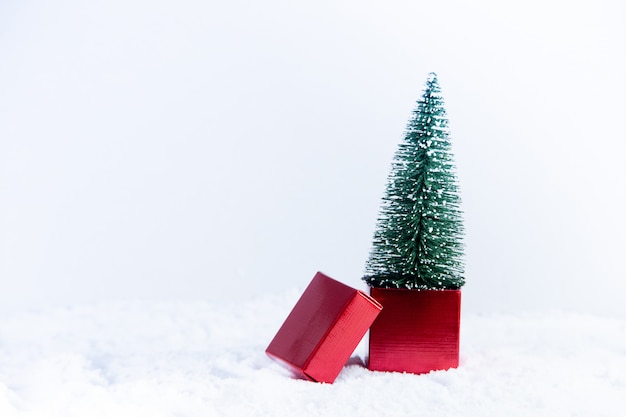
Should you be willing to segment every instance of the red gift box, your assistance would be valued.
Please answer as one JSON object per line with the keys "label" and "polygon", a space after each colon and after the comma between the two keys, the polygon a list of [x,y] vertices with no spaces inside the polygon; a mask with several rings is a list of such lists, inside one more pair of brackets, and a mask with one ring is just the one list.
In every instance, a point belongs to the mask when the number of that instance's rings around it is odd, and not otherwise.
{"label": "red gift box", "polygon": [[461,290],[416,290],[371,288],[370,295],[383,305],[383,309],[370,328],[369,341],[369,361],[368,368],[372,370],[406,372],[420,374],[436,370],[442,370],[459,367],[460,313]]}
{"label": "red gift box", "polygon": [[341,371],[381,309],[380,304],[365,293],[345,285],[318,271],[265,351],[270,357],[287,366],[298,376],[312,381],[332,383]]}

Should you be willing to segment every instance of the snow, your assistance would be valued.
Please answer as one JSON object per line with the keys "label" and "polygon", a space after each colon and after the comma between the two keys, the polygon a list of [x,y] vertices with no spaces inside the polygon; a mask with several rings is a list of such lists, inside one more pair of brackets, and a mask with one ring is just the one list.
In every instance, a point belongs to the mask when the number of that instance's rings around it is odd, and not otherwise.
{"label": "snow", "polygon": [[34,311],[0,317],[0,415],[4,417],[25,416],[152,416],[352,416],[623,416],[626,409],[626,322],[615,318],[560,312],[462,315],[461,367],[424,375],[372,372],[363,367],[367,347],[363,341],[334,384],[320,384],[292,378],[288,372],[265,356],[264,350],[299,296],[296,290],[271,296],[260,296],[247,303],[219,304],[207,302],[163,302],[147,301],[104,303]]}

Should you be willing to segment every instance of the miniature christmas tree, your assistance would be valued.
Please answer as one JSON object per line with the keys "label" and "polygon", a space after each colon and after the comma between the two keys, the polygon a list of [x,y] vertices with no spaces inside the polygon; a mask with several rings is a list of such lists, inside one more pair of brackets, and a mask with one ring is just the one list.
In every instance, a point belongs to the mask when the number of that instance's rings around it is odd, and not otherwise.
{"label": "miniature christmas tree", "polygon": [[436,75],[431,72],[422,97],[413,113],[413,118],[409,121],[404,138],[394,157],[373,240],[373,247],[368,260],[364,279],[371,287],[421,289],[459,289],[464,283],[463,245],[462,240],[464,232],[458,187],[449,136],[448,122]]}

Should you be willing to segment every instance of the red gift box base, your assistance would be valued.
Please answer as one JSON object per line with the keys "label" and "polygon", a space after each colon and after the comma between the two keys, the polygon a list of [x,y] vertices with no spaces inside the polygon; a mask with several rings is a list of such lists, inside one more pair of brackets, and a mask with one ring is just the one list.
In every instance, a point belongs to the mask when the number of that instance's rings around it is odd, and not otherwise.
{"label": "red gift box base", "polygon": [[369,341],[369,361],[368,368],[372,370],[405,372],[421,374],[436,370],[442,370],[458,367],[459,359],[460,309],[461,290],[414,290],[371,288],[370,295],[383,305],[383,309],[370,328]]}
{"label": "red gift box base", "polygon": [[265,351],[268,355],[293,371],[297,376],[314,381],[332,383],[339,374],[381,309],[380,304],[366,294],[343,284],[318,271]]}

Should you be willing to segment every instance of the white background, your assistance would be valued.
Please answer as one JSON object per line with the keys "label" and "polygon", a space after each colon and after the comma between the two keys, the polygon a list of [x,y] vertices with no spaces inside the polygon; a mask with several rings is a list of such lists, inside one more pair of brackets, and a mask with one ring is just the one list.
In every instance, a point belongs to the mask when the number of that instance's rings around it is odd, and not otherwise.
{"label": "white background", "polygon": [[623,259],[626,247],[625,186],[626,6],[620,1],[387,1],[246,1],[22,1],[0,2],[0,311],[130,299],[231,301],[305,286],[318,269],[352,286],[363,286],[360,281],[391,159],[429,72],[437,71],[449,115],[466,219],[467,282],[463,298],[465,312],[515,311],[560,309],[626,316]]}

